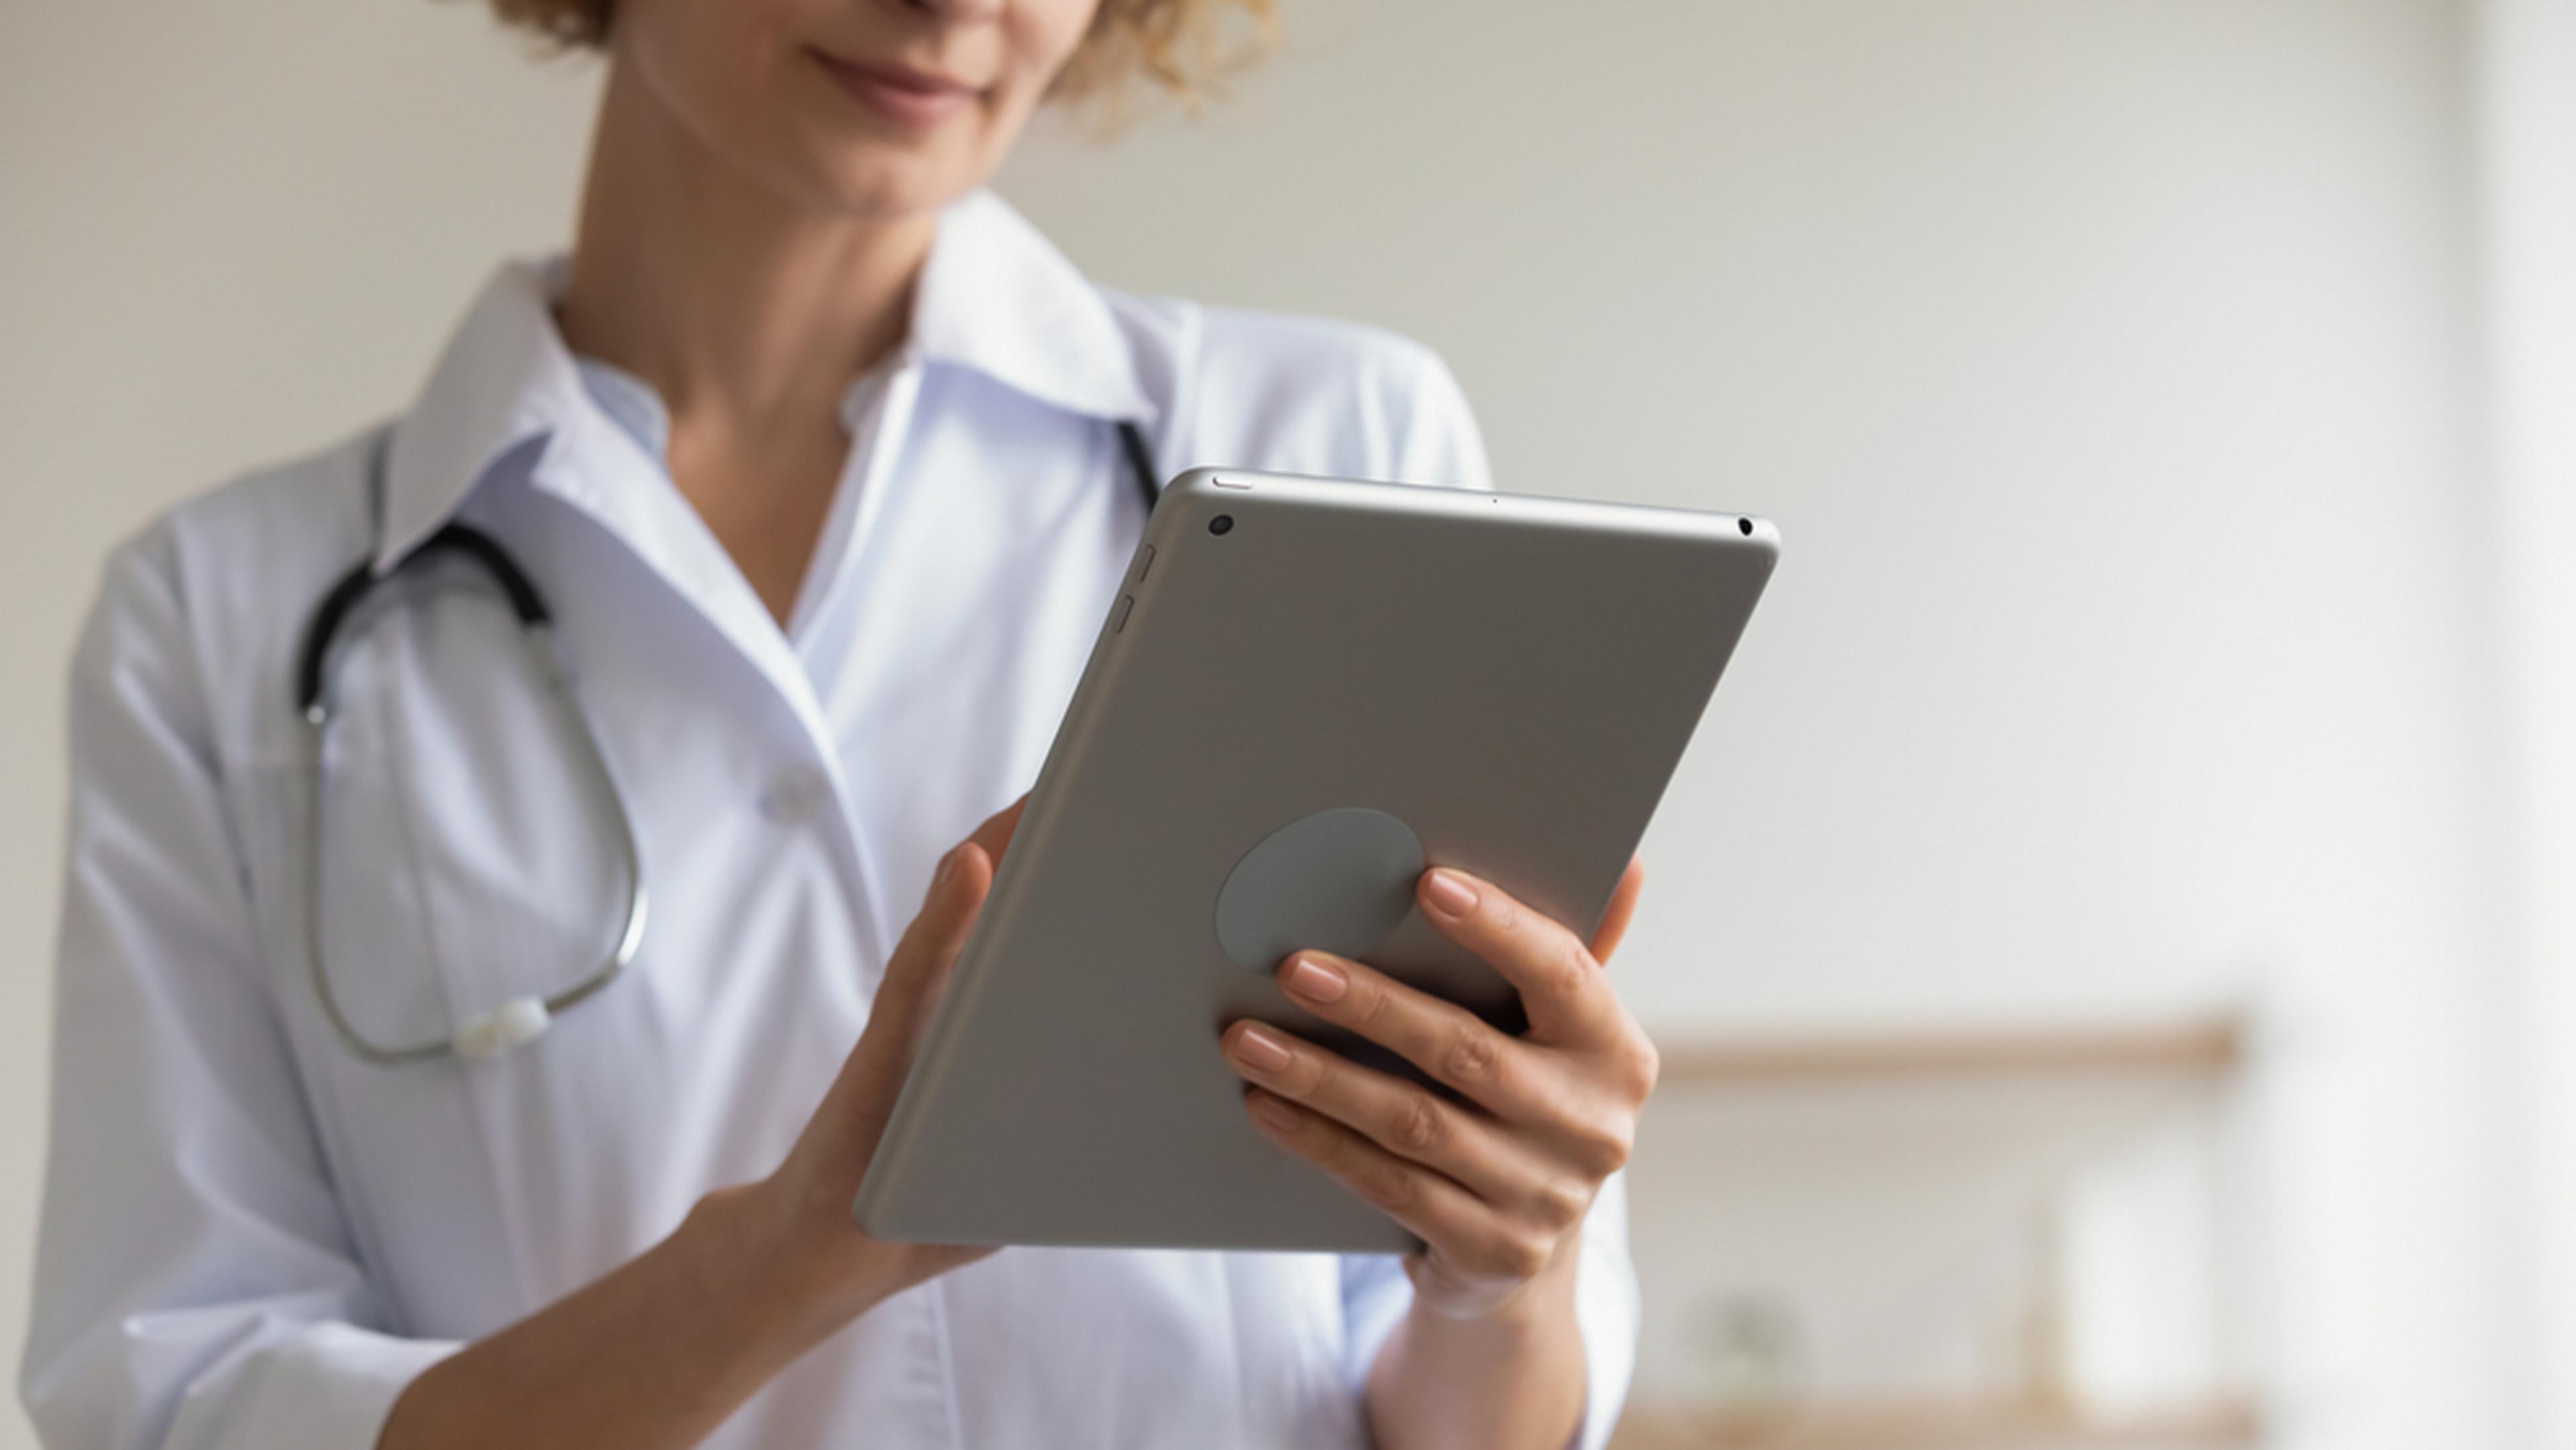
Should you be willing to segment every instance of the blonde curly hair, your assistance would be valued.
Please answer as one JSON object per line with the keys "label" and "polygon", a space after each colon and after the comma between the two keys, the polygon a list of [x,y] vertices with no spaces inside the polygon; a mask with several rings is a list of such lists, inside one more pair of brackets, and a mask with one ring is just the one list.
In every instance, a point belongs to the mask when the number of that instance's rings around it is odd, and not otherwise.
{"label": "blonde curly hair", "polygon": [[[1253,57],[1274,36],[1276,0],[1102,0],[1088,31],[1056,79],[1051,95],[1060,100],[1104,102],[1114,106],[1131,82],[1142,81],[1183,104],[1195,107],[1224,76]],[[501,21],[534,32],[556,47],[568,50],[603,50],[614,21],[618,0],[487,0]],[[1249,20],[1252,39],[1247,42],[1230,35],[1230,21]]]}

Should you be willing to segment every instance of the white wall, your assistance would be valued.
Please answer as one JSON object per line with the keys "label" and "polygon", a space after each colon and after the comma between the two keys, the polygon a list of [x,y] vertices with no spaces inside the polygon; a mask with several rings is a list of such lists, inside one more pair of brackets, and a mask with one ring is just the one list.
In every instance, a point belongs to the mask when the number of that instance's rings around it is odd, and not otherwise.
{"label": "white wall", "polygon": [[[2097,1012],[2254,996],[2277,1010],[2273,1334],[2300,1446],[2506,1445],[2513,1408],[2491,1058],[2502,986],[2493,867],[2503,784],[2476,769],[2498,729],[2475,570],[2488,543],[2461,490],[2478,455],[2466,12],[2432,0],[1736,0],[1588,7],[1290,0],[1288,52],[1205,125],[1155,125],[1112,150],[1049,134],[1013,163],[1004,188],[1101,277],[1144,288],[1375,319],[1446,351],[1477,403],[1507,486],[1756,508],[1783,522],[1787,563],[1649,843],[1649,908],[1617,969],[1652,1025],[1830,1023]],[[530,67],[465,5],[7,0],[0,27],[0,567],[13,627],[0,641],[0,920],[0,1355],[14,1360],[30,1228],[59,810],[59,666],[101,549],[164,500],[398,406],[493,255],[561,235],[592,82],[580,67]]]}

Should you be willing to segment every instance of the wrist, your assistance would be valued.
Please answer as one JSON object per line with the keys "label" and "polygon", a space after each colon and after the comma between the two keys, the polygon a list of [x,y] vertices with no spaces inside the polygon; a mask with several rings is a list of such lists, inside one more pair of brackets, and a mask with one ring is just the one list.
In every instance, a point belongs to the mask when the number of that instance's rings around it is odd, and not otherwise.
{"label": "wrist", "polygon": [[1412,1310],[1416,1317],[1447,1321],[1463,1327],[1485,1326],[1496,1331],[1522,1330],[1550,1323],[1572,1309],[1580,1248],[1580,1232],[1567,1234],[1533,1277],[1510,1286],[1452,1277],[1436,1254],[1408,1261],[1414,1287]]}
{"label": "wrist", "polygon": [[1412,1308],[1372,1364],[1366,1391],[1369,1418],[1379,1445],[1416,1450],[1425,1447],[1563,1446],[1579,1423],[1588,1388],[1574,1286],[1578,1249],[1568,1244],[1515,1293],[1478,1310],[1462,1312],[1417,1294]]}
{"label": "wrist", "polygon": [[775,1188],[773,1179],[711,1192],[696,1204],[673,1237],[704,1299],[783,1365],[845,1326],[881,1298],[846,1269],[833,1270],[830,1249]]}

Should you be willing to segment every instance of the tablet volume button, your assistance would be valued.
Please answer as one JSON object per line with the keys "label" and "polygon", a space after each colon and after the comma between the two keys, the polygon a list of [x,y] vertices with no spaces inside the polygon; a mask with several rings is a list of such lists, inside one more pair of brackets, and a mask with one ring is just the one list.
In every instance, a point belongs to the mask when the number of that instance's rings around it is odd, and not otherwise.
{"label": "tablet volume button", "polygon": [[1123,631],[1134,603],[1133,595],[1122,595],[1114,608],[1111,629],[1113,635]]}
{"label": "tablet volume button", "polygon": [[1155,549],[1149,544],[1141,546],[1140,558],[1133,582],[1141,584],[1149,572],[1155,556]]}

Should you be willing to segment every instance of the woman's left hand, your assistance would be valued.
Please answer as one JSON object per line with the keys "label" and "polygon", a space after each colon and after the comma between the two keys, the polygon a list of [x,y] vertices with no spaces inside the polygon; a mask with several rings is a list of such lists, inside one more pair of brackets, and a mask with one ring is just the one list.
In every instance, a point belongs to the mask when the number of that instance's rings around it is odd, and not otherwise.
{"label": "woman's left hand", "polygon": [[1237,1021],[1222,1036],[1229,1063],[1252,1084],[1247,1109],[1268,1137],[1311,1161],[1421,1238],[1427,1250],[1407,1262],[1421,1306],[1451,1316],[1481,1316],[1508,1306],[1554,1266],[1571,1265],[1584,1216],[1605,1179],[1626,1162],[1640,1110],[1657,1079],[1657,1052],[1610,987],[1602,965],[1626,928],[1642,883],[1642,866],[1632,859],[1591,943],[1485,882],[1445,868],[1426,871],[1417,883],[1417,904],[1435,927],[1486,961],[1519,992],[1530,1028],[1519,1038],[1500,1032],[1471,1013],[1351,960],[1312,950],[1295,953],[1279,969],[1280,986],[1300,1008],[1403,1056],[1458,1096],[1453,1098],[1358,1064],[1273,1026]]}

